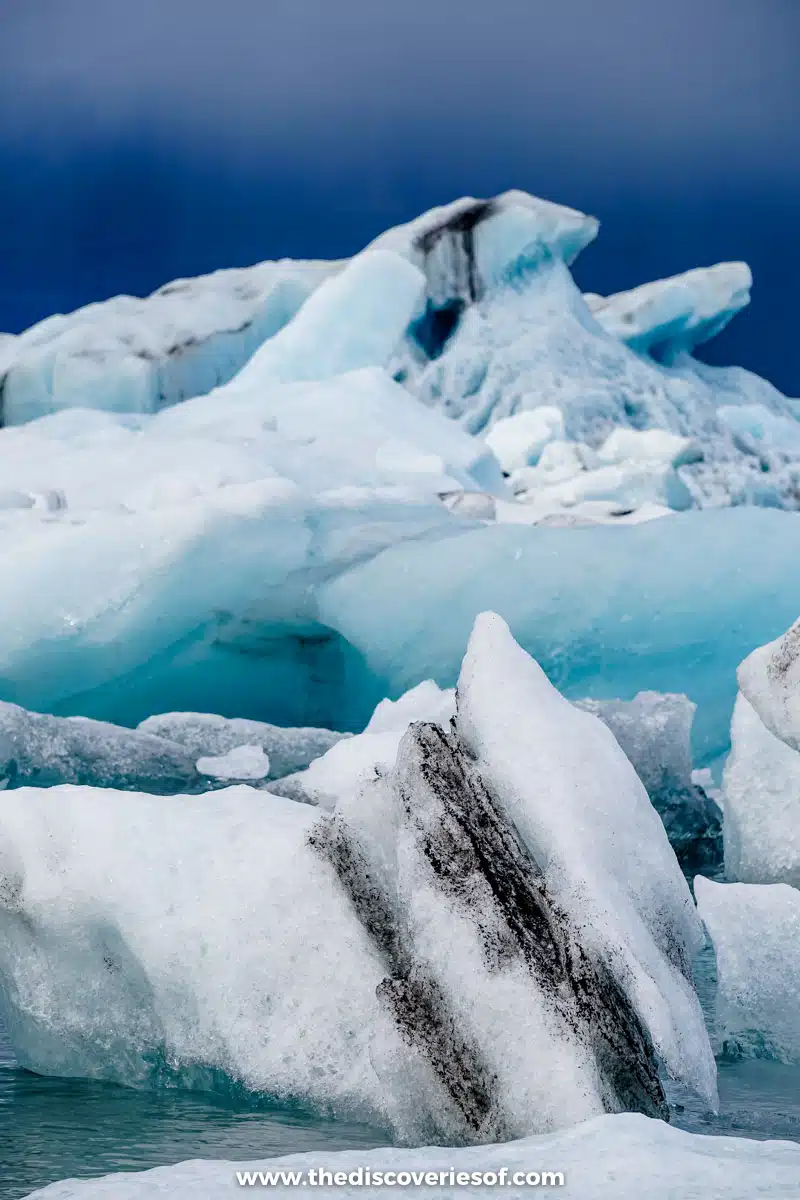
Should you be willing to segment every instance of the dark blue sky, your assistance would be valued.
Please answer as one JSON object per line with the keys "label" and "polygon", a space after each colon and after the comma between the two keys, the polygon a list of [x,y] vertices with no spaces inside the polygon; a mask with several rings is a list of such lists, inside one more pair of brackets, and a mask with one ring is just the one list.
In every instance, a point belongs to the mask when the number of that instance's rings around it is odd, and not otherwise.
{"label": "dark blue sky", "polygon": [[796,299],[800,265],[800,0],[362,0],[0,0],[0,329],[18,330],[46,315],[122,291],[143,293],[176,276],[286,255],[336,257],[351,253],[387,226],[461,194],[486,195],[514,186],[593,212],[602,220],[601,236],[575,269],[582,287],[607,292],[720,259],[745,258],[755,270],[754,306],[708,349],[707,358],[752,366],[792,394],[800,394]]}

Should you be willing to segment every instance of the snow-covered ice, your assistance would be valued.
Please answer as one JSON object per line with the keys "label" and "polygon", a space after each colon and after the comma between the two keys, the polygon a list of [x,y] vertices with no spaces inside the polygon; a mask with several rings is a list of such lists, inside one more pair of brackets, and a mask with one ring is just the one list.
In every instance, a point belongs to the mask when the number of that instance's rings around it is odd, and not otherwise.
{"label": "snow-covered ice", "polygon": [[783,883],[774,884],[716,883],[702,877],[695,878],[695,890],[699,911],[712,939],[716,956],[718,984],[716,1003],[717,1036],[728,1054],[778,1058],[785,1062],[800,1062],[800,1011],[797,1000],[800,990],[800,890]]}
{"label": "snow-covered ice", "polygon": [[[564,1187],[552,1186],[571,1200],[738,1200],[787,1200],[795,1194],[800,1173],[800,1148],[796,1143],[696,1135],[638,1115],[600,1116],[569,1130],[478,1148],[385,1149],[292,1155],[247,1164],[198,1160],[140,1173],[121,1173],[94,1180],[59,1182],[33,1194],[29,1200],[149,1200],[156,1197],[172,1200],[221,1200],[242,1192],[236,1181],[236,1171],[340,1171],[347,1179],[339,1186],[292,1186],[291,1193],[300,1197],[354,1197],[381,1194],[386,1188],[365,1185],[359,1172],[445,1172],[447,1181],[439,1190],[441,1195],[496,1196],[498,1180],[490,1179],[484,1186],[470,1180],[449,1189],[449,1172],[507,1172],[510,1181],[516,1172],[564,1172]],[[505,1184],[502,1194],[516,1198],[530,1195],[533,1187]]]}

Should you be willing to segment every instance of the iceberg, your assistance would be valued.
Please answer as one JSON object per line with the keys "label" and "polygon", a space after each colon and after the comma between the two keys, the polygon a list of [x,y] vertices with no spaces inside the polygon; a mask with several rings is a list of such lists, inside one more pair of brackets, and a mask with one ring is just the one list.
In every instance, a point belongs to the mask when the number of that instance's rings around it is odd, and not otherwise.
{"label": "iceberg", "polygon": [[722,814],[718,805],[693,779],[691,732],[695,706],[686,696],[641,692],[630,701],[576,701],[577,706],[593,713],[609,728],[641,779],[656,810],[662,818],[670,842],[681,864],[688,869],[719,866],[723,860]]}
{"label": "iceberg", "polygon": [[749,304],[752,275],[746,263],[732,262],[693,270],[607,297],[588,294],[583,297],[598,323],[625,344],[662,362],[671,362],[682,353],[690,352],[698,345],[716,336],[740,310]]}
{"label": "iceberg", "polygon": [[761,885],[740,883],[719,884],[698,876],[694,884],[699,912],[711,936],[716,957],[718,982],[716,1005],[717,1034],[724,1053],[735,1056],[771,1057],[786,1062],[800,1063],[800,1014],[796,1000],[800,990],[800,890],[783,883]]}
{"label": "iceberg", "polygon": [[657,1065],[714,1103],[715,1067],[690,974],[690,960],[703,937],[691,896],[643,786],[606,727],[561,698],[496,617],[479,620],[462,671],[454,727],[417,721],[402,737],[395,764],[325,812],[240,785],[200,797],[163,798],[83,787],[17,790],[0,796],[0,1003],[17,1059],[33,1071],[151,1085],[170,1080],[206,1088],[225,1080],[326,1111],[358,1113],[406,1138],[470,1142],[554,1129],[610,1110],[667,1113]]}
{"label": "iceberg", "polygon": [[0,702],[0,789],[34,786],[47,787],[63,784],[79,784],[161,794],[169,794],[201,789],[201,780],[192,757],[180,746],[165,738],[79,717],[59,718],[27,711],[15,705]]}
{"label": "iceberg", "polygon": [[259,747],[269,761],[268,778],[277,779],[301,771],[323,755],[347,735],[323,729],[311,728],[285,728],[261,722],[239,718],[228,719],[213,714],[191,713],[166,713],[146,718],[138,727],[139,731],[177,744],[194,760],[201,757],[222,757],[242,746]]}
{"label": "iceberg", "polygon": [[145,299],[122,296],[86,307],[71,314],[49,317],[0,349],[0,424],[13,425],[70,407],[90,407],[119,412],[150,413],[208,391],[232,378],[261,344],[289,322],[315,288],[339,268],[339,264],[285,260],[169,283]]}
{"label": "iceberg", "polygon": [[[477,1148],[382,1149],[293,1155],[242,1164],[199,1160],[139,1173],[125,1172],[93,1180],[68,1180],[35,1192],[28,1200],[152,1200],[168,1197],[172,1200],[226,1200],[234,1187],[238,1172],[249,1173],[256,1183],[270,1179],[269,1173],[301,1172],[301,1182],[290,1190],[299,1197],[340,1197],[344,1199],[380,1194],[387,1172],[392,1183],[414,1183],[414,1172],[421,1183],[448,1188],[452,1174],[459,1191],[468,1186],[470,1195],[491,1197],[504,1180],[503,1193],[512,1198],[530,1194],[532,1186],[558,1187],[563,1174],[566,1193],[587,1200],[708,1200],[786,1200],[795,1193],[800,1166],[800,1149],[795,1142],[760,1142],[737,1137],[710,1137],[686,1132],[638,1115],[600,1116],[568,1130]],[[330,1173],[336,1185],[320,1184],[320,1170]],[[427,1172],[435,1173],[435,1181],[423,1178]]]}

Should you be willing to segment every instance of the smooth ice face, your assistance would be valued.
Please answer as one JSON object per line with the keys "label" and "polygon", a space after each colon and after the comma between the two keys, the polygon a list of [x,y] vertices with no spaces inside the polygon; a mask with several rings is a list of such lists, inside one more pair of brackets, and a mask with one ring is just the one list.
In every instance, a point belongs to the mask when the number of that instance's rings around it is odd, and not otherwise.
{"label": "smooth ice face", "polygon": [[713,941],[717,964],[718,983],[716,1017],[717,1033],[727,1053],[776,1058],[786,1062],[800,1062],[800,1010],[796,1001],[800,991],[800,891],[786,884],[754,885],[741,883],[719,884],[699,876],[694,880],[698,909]]}
{"label": "smooth ice face", "polygon": [[537,663],[513,640],[505,623],[493,613],[478,617],[459,679],[457,727],[461,738],[479,760],[486,785],[499,797],[544,873],[549,892],[581,928],[584,940],[602,953],[648,1029],[664,1066],[674,1077],[683,1079],[713,1102],[716,1092],[716,1073],[690,971],[691,958],[705,940],[694,906],[661,822],[635,772],[608,728],[592,715],[574,708],[554,689]]}
{"label": "smooth ice face", "polygon": [[180,746],[165,738],[79,717],[60,718],[27,711],[15,705],[0,702],[0,789],[31,786],[46,787],[62,784],[78,784],[163,794],[201,790],[202,782],[191,756]]}
{"label": "smooth ice face", "polygon": [[[518,1173],[563,1171],[566,1191],[583,1200],[704,1200],[723,1197],[727,1200],[786,1200],[795,1193],[800,1167],[800,1149],[795,1142],[762,1142],[736,1137],[711,1137],[688,1133],[640,1116],[627,1114],[595,1118],[570,1130],[479,1148],[383,1149],[300,1154],[244,1164],[199,1160],[139,1173],[127,1172],[93,1180],[75,1180],[57,1183],[33,1194],[28,1200],[157,1200],[167,1196],[172,1200],[228,1200],[236,1170],[309,1172],[322,1169],[347,1176],[349,1183],[334,1187],[304,1185],[292,1188],[292,1193],[305,1200],[321,1197],[358,1200],[359,1196],[379,1194],[379,1190],[357,1182],[367,1170],[373,1180],[378,1173],[443,1172],[445,1188],[452,1173],[492,1172],[498,1178],[484,1187],[474,1182],[457,1186],[469,1196],[494,1196],[504,1168],[509,1182]],[[531,1186],[508,1186],[503,1191],[512,1198],[531,1192]]]}
{"label": "smooth ice face", "polygon": [[737,675],[741,691],[756,711],[767,729],[795,750],[800,752],[800,620],[780,637],[756,649],[738,668]]}
{"label": "smooth ice face", "polygon": [[54,316],[28,330],[0,353],[0,375],[4,375],[2,424],[17,424],[73,406],[111,411],[148,413],[208,391],[232,378],[261,344],[289,322],[315,288],[339,268],[338,264],[284,260],[167,284],[145,300],[123,296],[86,307],[66,316]]}
{"label": "smooth ice face", "polygon": [[191,758],[223,756],[243,745],[259,747],[269,761],[269,779],[277,779],[303,769],[348,735],[323,729],[311,728],[286,728],[242,718],[226,718],[212,714],[190,713],[167,713],[146,718],[139,726],[139,730],[180,745]]}
{"label": "smooth ice face", "polygon": [[357,648],[384,695],[397,696],[429,676],[441,686],[453,686],[476,613],[489,609],[498,612],[560,690],[571,698],[632,698],[641,690],[686,694],[698,707],[692,736],[698,766],[728,750],[737,665],[749,651],[777,633],[796,617],[796,597],[800,592],[800,523],[792,513],[738,509],[679,514],[630,527],[554,529],[495,524],[458,532],[437,542],[436,548],[409,542],[391,548],[318,589],[320,618]]}
{"label": "smooth ice face", "polygon": [[421,303],[425,288],[425,278],[419,269],[402,257],[387,250],[375,249],[365,251],[352,260],[342,272],[329,278],[307,302],[292,321],[261,347],[237,376],[234,388],[263,387],[280,383],[326,379],[361,367],[386,365]]}
{"label": "smooth ice face", "polygon": [[763,723],[757,712],[741,693],[736,701],[731,730],[732,747],[723,774],[725,874],[728,879],[752,884],[785,883],[800,887],[800,753],[774,735]]}

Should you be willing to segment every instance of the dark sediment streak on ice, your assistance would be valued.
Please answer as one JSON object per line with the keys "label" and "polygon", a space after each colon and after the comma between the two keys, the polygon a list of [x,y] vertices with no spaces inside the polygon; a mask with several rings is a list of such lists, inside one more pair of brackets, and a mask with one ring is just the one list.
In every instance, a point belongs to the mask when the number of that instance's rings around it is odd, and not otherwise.
{"label": "dark sediment streak on ice", "polygon": [[[479,937],[488,975],[522,963],[535,991],[545,996],[565,1032],[588,1047],[594,1055],[603,1106],[608,1112],[635,1111],[666,1119],[668,1112],[650,1036],[606,963],[582,946],[578,930],[549,896],[542,872],[501,805],[483,783],[478,768],[455,734],[432,724],[416,724],[408,731],[395,769],[388,781],[438,890],[471,922]],[[386,964],[387,977],[377,989],[406,1041],[426,1058],[459,1114],[467,1141],[508,1136],[500,1085],[475,1038],[460,1030],[443,987],[415,958],[413,942],[379,872],[372,870],[357,833],[339,814],[319,821],[310,836],[313,847],[330,862],[367,933]]]}

